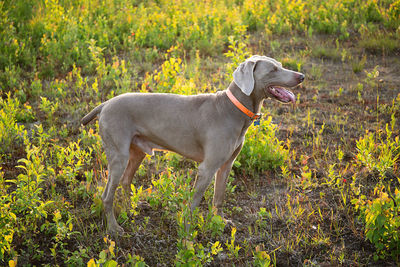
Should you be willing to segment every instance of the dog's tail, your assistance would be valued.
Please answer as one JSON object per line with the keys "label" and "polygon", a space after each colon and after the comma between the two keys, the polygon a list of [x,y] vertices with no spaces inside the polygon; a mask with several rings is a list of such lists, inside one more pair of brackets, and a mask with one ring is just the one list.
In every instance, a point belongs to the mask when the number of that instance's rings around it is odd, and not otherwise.
{"label": "dog's tail", "polygon": [[81,124],[84,125],[88,124],[91,121],[96,117],[98,113],[100,113],[102,109],[106,103],[107,102],[105,102],[94,108],[94,109],[81,119]]}

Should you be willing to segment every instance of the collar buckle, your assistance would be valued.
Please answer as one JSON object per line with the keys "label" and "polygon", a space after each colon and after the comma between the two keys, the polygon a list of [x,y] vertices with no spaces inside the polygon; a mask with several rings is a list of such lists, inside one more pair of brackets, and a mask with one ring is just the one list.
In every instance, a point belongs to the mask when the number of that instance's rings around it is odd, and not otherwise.
{"label": "collar buckle", "polygon": [[262,117],[262,113],[257,113],[255,114],[251,117],[249,118],[253,121],[256,120],[260,120]]}

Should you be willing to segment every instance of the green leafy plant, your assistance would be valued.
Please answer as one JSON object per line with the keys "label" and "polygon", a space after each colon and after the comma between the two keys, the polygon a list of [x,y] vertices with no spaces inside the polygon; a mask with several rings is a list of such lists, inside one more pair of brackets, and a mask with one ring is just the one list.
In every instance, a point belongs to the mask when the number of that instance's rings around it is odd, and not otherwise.
{"label": "green leafy plant", "polygon": [[365,68],[366,61],[366,59],[367,61],[366,56],[364,56],[359,60],[357,59],[353,60],[351,64],[353,72],[355,73],[359,73],[360,72]]}
{"label": "green leafy plant", "polygon": [[10,195],[7,195],[7,189],[10,187],[5,184],[4,177],[4,172],[0,171],[0,191],[1,195],[0,200],[0,260],[6,259],[9,254],[12,257],[15,253],[12,246],[11,246],[13,238],[15,231],[14,227],[17,222],[17,218],[12,208],[11,203],[12,199]]}
{"label": "green leafy plant", "polygon": [[88,261],[87,266],[90,267],[104,266],[111,267],[115,267],[119,264],[114,260],[115,256],[115,247],[116,249],[115,241],[112,240],[107,237],[104,237],[104,243],[106,244],[107,248],[103,250],[99,253],[99,259],[97,260],[93,259],[93,258]]}
{"label": "green leafy plant", "polygon": [[[400,0],[328,1],[313,0],[179,1],[107,1],[13,0],[0,3],[0,266],[13,266],[24,264],[65,266],[100,265],[104,266],[191,265],[317,265],[323,262],[333,265],[371,265],[372,246],[349,246],[349,242],[362,233],[376,248],[375,258],[381,258],[379,264],[398,265],[398,204],[400,95],[396,83],[399,44]],[[224,219],[214,213],[211,203],[213,193],[210,185],[203,203],[195,212],[190,211],[193,179],[196,175],[197,164],[170,154],[146,158],[136,174],[130,206],[121,204],[121,189],[116,190],[115,209],[127,232],[116,243],[106,236],[101,196],[107,181],[107,160],[100,140],[98,120],[81,129],[78,121],[90,109],[116,95],[127,92],[158,92],[188,94],[215,92],[226,88],[236,67],[253,53],[278,58],[286,66],[304,72],[307,78],[298,91],[297,106],[294,110],[271,101],[271,117],[283,123],[278,129],[269,117],[258,127],[250,126],[243,149],[228,180],[225,213],[239,226],[234,236],[226,229]],[[139,201],[149,201],[150,209],[139,209]],[[281,169],[279,176],[272,173],[275,168]]]}
{"label": "green leafy plant", "polygon": [[[385,130],[374,133],[367,133],[357,141],[357,148],[356,163],[367,168],[372,173],[378,172],[378,181],[375,186],[371,197],[353,189],[356,197],[351,200],[356,210],[360,212],[360,218],[365,224],[365,233],[368,240],[375,245],[377,252],[374,257],[374,259],[384,258],[389,255],[398,260],[400,243],[399,238],[399,232],[398,228],[400,224],[399,208],[400,200],[400,194],[396,185],[393,190],[393,182],[389,174],[398,168],[397,163],[400,156],[400,145],[398,136],[393,137],[393,125],[386,124]],[[397,183],[399,182],[397,176]]]}
{"label": "green leafy plant", "polygon": [[399,231],[400,223],[400,193],[397,187],[392,194],[385,186],[381,186],[377,185],[374,190],[374,196],[372,200],[367,200],[365,195],[362,195],[357,199],[352,200],[356,210],[360,212],[360,217],[365,224],[365,230],[366,238],[376,247],[377,251],[374,257],[375,260],[382,259],[389,255],[398,261],[400,255],[399,251],[400,247]]}
{"label": "green leafy plant", "polygon": [[389,171],[396,167],[396,163],[400,156],[400,145],[399,136],[392,137],[393,133],[391,129],[387,123],[385,130],[374,133],[368,132],[362,137],[357,141],[357,147],[356,162],[361,165],[365,166],[370,171],[378,171],[379,175],[383,179],[385,174]]}
{"label": "green leafy plant", "polygon": [[231,231],[231,237],[230,241],[226,241],[225,245],[227,248],[228,256],[231,258],[236,258],[236,260],[239,256],[239,250],[242,248],[238,245],[235,245],[235,238],[237,229],[234,226]]}
{"label": "green leafy plant", "polygon": [[47,120],[49,121],[53,121],[54,119],[54,115],[58,108],[58,102],[53,102],[45,97],[41,97],[41,103],[39,107],[40,107],[41,111],[43,111],[47,116]]}
{"label": "green leafy plant", "polygon": [[[229,44],[228,48],[230,49],[223,55],[228,58],[232,61],[226,65],[226,77],[225,75],[226,80],[230,82],[232,78],[231,77],[232,74],[234,70],[238,67],[240,63],[246,60],[250,55],[250,53],[247,48],[246,44],[248,41],[248,37],[246,37],[242,40],[238,40],[235,36],[229,36],[228,38]],[[240,26],[237,30],[237,31],[242,34],[244,33],[245,28],[241,27]]]}
{"label": "green leafy plant", "polygon": [[249,172],[257,172],[275,169],[283,165],[288,154],[288,150],[284,149],[283,143],[276,138],[277,127],[272,122],[272,117],[268,117],[260,121],[261,122],[259,126],[251,126],[246,135],[246,140],[241,152],[238,157],[235,166],[239,167]]}
{"label": "green leafy plant", "polygon": [[254,260],[254,266],[265,267],[269,267],[271,264],[271,258],[269,254],[265,251],[261,249],[261,246],[257,246],[255,252],[253,252]]}
{"label": "green leafy plant", "polygon": [[12,98],[9,92],[6,99],[0,98],[0,153],[8,152],[12,152],[18,145],[18,144],[22,144],[24,138],[27,134],[27,132],[24,125],[18,123],[22,122],[31,121],[34,117],[33,112],[31,106],[24,104],[23,108],[18,98]]}

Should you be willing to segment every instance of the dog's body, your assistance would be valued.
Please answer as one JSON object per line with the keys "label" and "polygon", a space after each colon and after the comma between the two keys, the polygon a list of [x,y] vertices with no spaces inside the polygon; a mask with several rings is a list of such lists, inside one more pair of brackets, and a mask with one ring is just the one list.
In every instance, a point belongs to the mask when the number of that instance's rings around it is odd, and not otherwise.
{"label": "dog's body", "polygon": [[[133,176],[146,154],[152,155],[154,150],[160,149],[173,151],[193,160],[200,162],[198,174],[194,187],[195,191],[191,208],[192,210],[198,206],[205,191],[216,173],[213,204],[218,210],[222,206],[227,177],[234,161],[242,148],[246,131],[252,120],[235,106],[228,97],[226,91],[192,96],[184,96],[169,94],[153,94],[129,93],[118,96],[107,101],[97,107],[82,119],[82,124],[87,124],[99,113],[99,126],[108,162],[109,175],[107,185],[102,197],[105,208],[109,231],[113,233],[124,231],[116,222],[113,210],[113,200],[115,191],[120,181],[125,190],[129,192]],[[279,62],[266,57],[254,56],[240,65],[234,74],[234,80],[227,89],[250,111],[259,112],[263,98],[272,96],[284,102],[294,101],[294,96],[289,92],[276,86],[283,86],[292,87],[302,82],[304,78],[303,74],[283,69]]]}

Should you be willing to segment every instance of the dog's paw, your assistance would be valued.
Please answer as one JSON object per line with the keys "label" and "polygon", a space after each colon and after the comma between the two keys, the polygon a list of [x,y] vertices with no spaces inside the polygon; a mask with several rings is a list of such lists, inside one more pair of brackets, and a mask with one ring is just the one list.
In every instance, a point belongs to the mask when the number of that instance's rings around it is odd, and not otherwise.
{"label": "dog's paw", "polygon": [[120,225],[117,224],[109,227],[108,228],[108,232],[111,236],[116,237],[121,236],[123,235],[125,231],[124,230]]}
{"label": "dog's paw", "polygon": [[147,210],[151,209],[151,205],[146,201],[138,201],[137,206],[140,210]]}
{"label": "dog's paw", "polygon": [[235,223],[231,220],[229,219],[225,219],[224,217],[223,221],[224,219],[225,227],[229,227],[232,228],[236,227]]}

